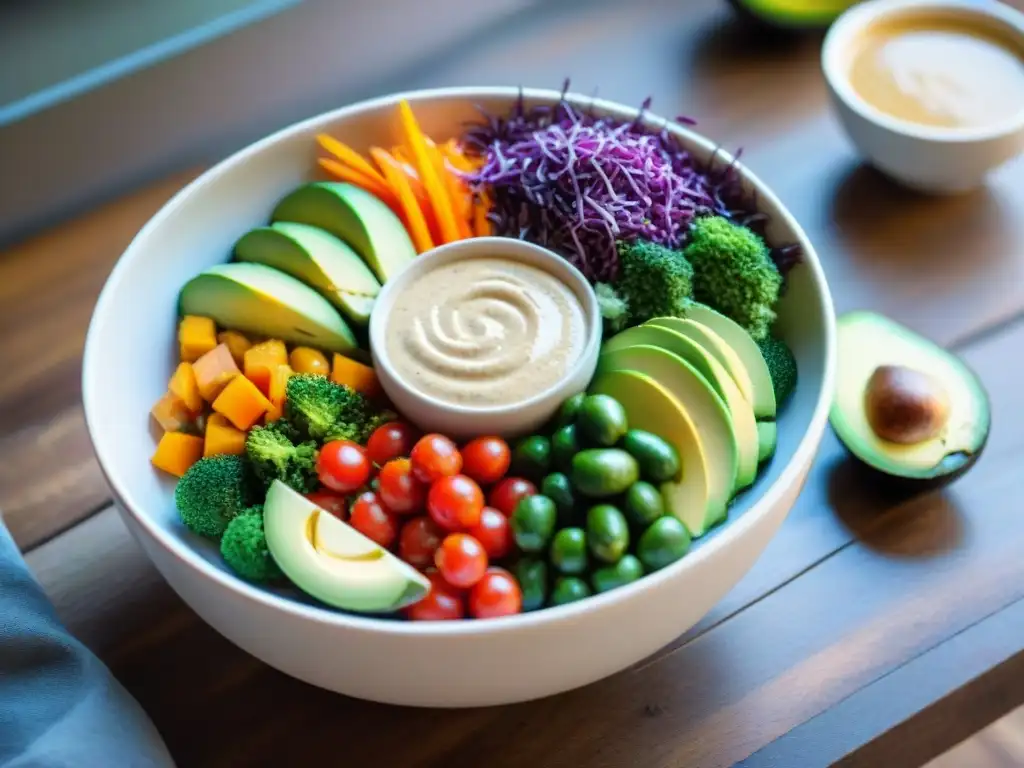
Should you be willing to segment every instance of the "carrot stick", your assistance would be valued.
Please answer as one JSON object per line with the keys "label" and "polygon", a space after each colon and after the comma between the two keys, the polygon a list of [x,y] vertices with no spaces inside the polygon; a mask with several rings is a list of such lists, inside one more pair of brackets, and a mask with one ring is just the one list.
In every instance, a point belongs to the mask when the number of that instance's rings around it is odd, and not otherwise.
{"label": "carrot stick", "polygon": [[370,154],[386,176],[388,183],[397,195],[405,214],[409,232],[418,253],[422,253],[433,248],[434,246],[423,212],[415,198],[407,177],[401,172],[393,158],[384,149],[377,147],[371,147]]}
{"label": "carrot stick", "polygon": [[467,192],[460,179],[453,174],[446,165],[444,157],[437,147],[431,143],[427,148],[434,169],[445,188],[448,202],[454,215],[460,239],[464,239],[472,236],[468,218],[471,211],[471,205],[467,204]]}
{"label": "carrot stick", "polygon": [[382,185],[386,185],[384,177],[364,158],[360,154],[336,139],[326,134],[318,134],[317,140],[321,147],[335,156],[341,161],[368,176],[377,180]]}
{"label": "carrot stick", "polygon": [[431,235],[432,241],[436,243],[443,242],[438,224],[437,218],[434,214],[430,199],[424,186],[404,147],[396,144],[391,151],[391,157],[397,167],[407,178],[411,187],[415,198],[426,220]]}
{"label": "carrot stick", "polygon": [[450,242],[460,239],[460,231],[444,185],[435,168],[424,136],[407,101],[403,99],[399,105],[401,120],[419,175],[425,187],[438,223],[443,242]]}
{"label": "carrot stick", "polygon": [[399,207],[399,201],[397,196],[382,177],[380,181],[375,178],[370,177],[355,169],[328,158],[319,158],[318,163],[323,169],[340,180],[356,185],[376,196],[395,210]]}
{"label": "carrot stick", "polygon": [[488,214],[491,207],[491,203],[486,193],[481,193],[475,197],[473,207],[473,227],[475,236],[481,237],[492,235],[492,230],[491,223],[488,218]]}

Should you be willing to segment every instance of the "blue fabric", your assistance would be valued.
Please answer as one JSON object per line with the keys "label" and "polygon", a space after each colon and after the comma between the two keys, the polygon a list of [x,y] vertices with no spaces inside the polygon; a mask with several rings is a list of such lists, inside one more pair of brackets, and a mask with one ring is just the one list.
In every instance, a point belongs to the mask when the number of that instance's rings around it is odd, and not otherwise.
{"label": "blue fabric", "polygon": [[0,767],[23,768],[173,768],[174,764],[155,728],[140,707],[97,658],[62,626],[39,584],[33,578],[0,519]]}

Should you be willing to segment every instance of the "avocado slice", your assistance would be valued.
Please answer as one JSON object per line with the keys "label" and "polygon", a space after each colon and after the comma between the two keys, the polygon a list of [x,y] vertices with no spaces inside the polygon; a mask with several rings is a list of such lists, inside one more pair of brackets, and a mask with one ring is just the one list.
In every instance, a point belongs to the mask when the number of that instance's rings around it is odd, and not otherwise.
{"label": "avocado slice", "polygon": [[304,283],[280,271],[261,264],[238,262],[213,265],[183,285],[179,298],[179,314],[184,315],[198,315],[212,318],[220,327],[273,338],[335,352],[346,353],[358,349],[358,344],[349,326],[329,302]]}
{"label": "avocado slice", "polygon": [[369,266],[382,284],[395,277],[417,256],[416,251],[403,223],[387,205],[375,196],[352,184],[336,182],[312,182],[298,188],[279,201],[271,216],[272,222],[297,222],[319,227],[348,243]]}
{"label": "avocado slice", "polygon": [[[597,370],[628,370],[647,376],[664,388],[687,413],[701,438],[702,447],[708,462],[710,504],[706,520],[708,527],[726,518],[729,501],[739,488],[738,479],[739,450],[736,435],[724,404],[695,369],[679,357],[657,347],[637,346],[602,354],[599,358]],[[704,532],[699,528],[690,532],[695,536]]]}
{"label": "avocado slice", "polygon": [[609,395],[622,404],[632,427],[657,434],[674,446],[680,454],[682,477],[661,484],[660,489],[667,510],[682,521],[690,532],[707,530],[718,511],[718,505],[712,505],[709,462],[694,424],[685,409],[666,389],[649,377],[632,371],[611,370],[598,373],[590,384],[589,392]]}
{"label": "avocado slice", "polygon": [[369,318],[368,305],[372,310],[372,299],[380,290],[380,284],[361,258],[347,244],[320,228],[292,222],[279,222],[267,227],[260,227],[249,231],[238,240],[232,250],[237,261],[260,263],[275,268],[303,281],[322,295],[351,320],[360,325],[367,325]]}
{"label": "avocado slice", "polygon": [[640,325],[620,332],[603,345],[602,352],[608,352],[631,346],[646,345],[658,347],[680,357],[695,368],[723,401],[729,413],[739,446],[739,461],[737,481],[740,489],[748,487],[755,481],[758,467],[758,436],[755,418],[749,401],[743,397],[737,385],[722,365],[699,344],[691,339],[667,328],[653,325]]}
{"label": "avocado slice", "polygon": [[778,410],[769,369],[762,353],[757,344],[745,329],[730,318],[704,305],[695,304],[687,311],[687,318],[709,329],[719,336],[735,353],[744,366],[752,387],[751,400],[757,419],[774,419]]}
{"label": "avocado slice", "polygon": [[961,359],[893,320],[871,312],[857,311],[840,316],[837,323],[838,357],[837,390],[830,414],[830,423],[842,443],[861,462],[887,476],[923,487],[946,483],[965,472],[977,460],[987,440],[992,420],[987,392],[976,374]]}
{"label": "avocado slice", "polygon": [[855,0],[729,0],[730,4],[745,18],[764,26],[776,29],[789,30],[823,29],[831,24],[841,13],[854,4]]}
{"label": "avocado slice", "polygon": [[759,463],[763,463],[773,457],[777,446],[777,423],[773,421],[761,421],[757,423],[758,447],[758,459]]}
{"label": "avocado slice", "polygon": [[280,481],[276,479],[268,490],[264,505],[264,527],[269,551],[283,573],[303,591],[332,606],[356,612],[377,613],[391,612],[421,600],[429,590],[429,581],[419,572],[356,530]]}

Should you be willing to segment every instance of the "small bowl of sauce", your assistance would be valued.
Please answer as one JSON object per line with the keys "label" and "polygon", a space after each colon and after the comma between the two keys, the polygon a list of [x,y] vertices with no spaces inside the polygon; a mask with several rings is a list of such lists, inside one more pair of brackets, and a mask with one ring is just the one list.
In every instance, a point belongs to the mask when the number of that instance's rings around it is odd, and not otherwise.
{"label": "small bowl of sauce", "polygon": [[1024,15],[1003,3],[974,0],[869,0],[844,13],[832,26],[823,45],[822,64],[829,90],[843,127],[860,152],[878,169],[909,187],[932,193],[953,193],[971,190],[983,184],[990,173],[1024,151]]}

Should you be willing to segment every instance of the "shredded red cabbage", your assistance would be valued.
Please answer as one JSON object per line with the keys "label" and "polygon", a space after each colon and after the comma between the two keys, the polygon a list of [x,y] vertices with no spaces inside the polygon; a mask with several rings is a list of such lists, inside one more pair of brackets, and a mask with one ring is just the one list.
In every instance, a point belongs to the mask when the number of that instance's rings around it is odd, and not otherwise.
{"label": "shredded red cabbage", "polygon": [[[685,245],[692,220],[699,215],[714,214],[728,217],[762,234],[765,216],[757,210],[756,200],[744,190],[734,163],[700,164],[666,128],[654,133],[641,123],[651,101],[647,98],[634,119],[627,122],[582,111],[566,102],[567,81],[561,98],[557,104],[526,107],[521,95],[509,116],[484,114],[485,122],[468,126],[462,140],[468,152],[484,158],[484,166],[466,176],[471,186],[487,188],[495,204],[490,215],[496,234],[530,240],[560,252],[591,280],[612,281],[618,276],[616,241],[644,238],[675,249]],[[796,246],[773,249],[773,256],[783,273],[800,259]],[[677,123],[694,124],[689,118],[677,118]]]}

